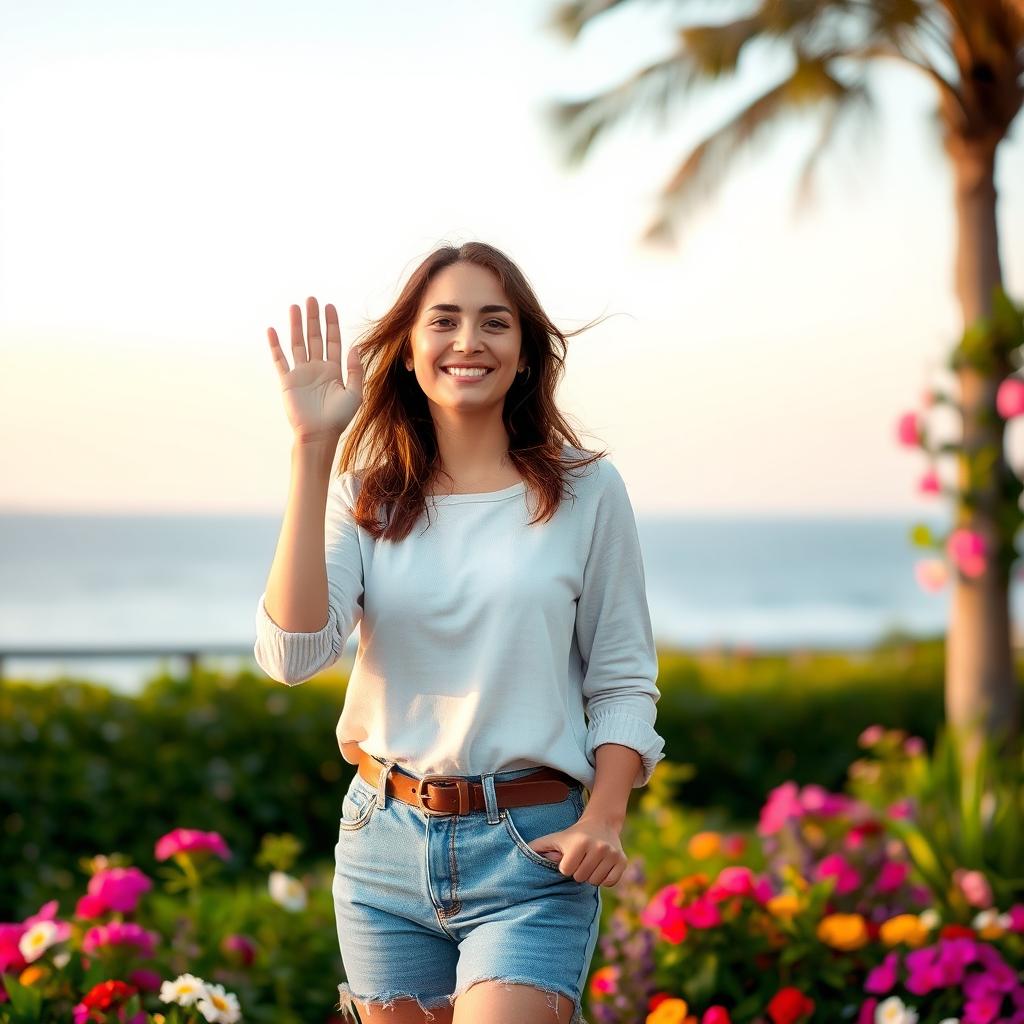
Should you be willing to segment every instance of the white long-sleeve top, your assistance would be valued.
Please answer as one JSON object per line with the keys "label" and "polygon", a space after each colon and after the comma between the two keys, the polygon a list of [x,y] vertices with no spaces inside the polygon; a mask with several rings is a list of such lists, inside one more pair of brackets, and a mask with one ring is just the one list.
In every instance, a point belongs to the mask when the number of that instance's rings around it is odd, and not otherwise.
{"label": "white long-sleeve top", "polygon": [[264,592],[257,605],[255,660],[270,677],[288,685],[300,684],[338,660],[351,633],[359,625],[359,642],[336,732],[339,746],[354,740],[367,753],[392,760],[415,773],[476,774],[549,764],[593,789],[597,746],[616,742],[638,751],[643,761],[632,788],[647,785],[665,743],[655,730],[658,662],[645,590],[645,577],[634,513],[621,475],[606,457],[566,477],[577,498],[565,497],[551,521],[532,525],[525,481],[493,492],[427,496],[428,509],[402,542],[376,540],[351,518],[360,477],[351,471],[331,478],[325,517],[325,549],[329,596],[328,621],[319,632],[285,632],[267,615]]}

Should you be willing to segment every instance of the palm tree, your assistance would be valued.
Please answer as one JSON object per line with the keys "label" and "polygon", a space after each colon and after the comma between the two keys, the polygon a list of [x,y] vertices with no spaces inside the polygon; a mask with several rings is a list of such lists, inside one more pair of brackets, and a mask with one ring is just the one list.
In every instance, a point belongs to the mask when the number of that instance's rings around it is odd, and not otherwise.
{"label": "palm tree", "polygon": [[[665,121],[670,102],[693,87],[735,74],[742,51],[758,40],[783,46],[792,53],[792,70],[692,149],[659,193],[657,215],[642,235],[643,242],[674,242],[674,228],[692,205],[710,196],[744,145],[760,142],[789,115],[817,105],[824,113],[821,132],[800,174],[796,210],[806,207],[817,163],[846,114],[873,108],[864,73],[873,60],[897,60],[926,76],[938,93],[934,121],[953,169],[957,232],[955,283],[965,330],[1000,311],[1002,281],[996,213],[995,157],[1024,101],[1024,0],[756,0],[751,11],[726,22],[678,27],[675,50],[607,91],[577,101],[555,103],[548,109],[557,142],[566,143],[565,158],[569,167],[581,163],[602,133],[636,110],[649,109]],[[978,578],[956,578],[946,648],[946,718],[970,739],[1018,737],[1020,725],[1009,616],[1009,575],[1014,553],[998,542],[1008,494],[1015,514],[1023,487],[1005,460],[1003,420],[995,414],[997,386],[1013,371],[1008,352],[996,346],[987,359],[954,361],[960,392],[963,437],[958,464],[959,524],[979,532],[1001,552]],[[628,0],[567,0],[556,7],[549,26],[572,42],[587,25]],[[970,452],[990,454],[987,472],[972,480]]]}

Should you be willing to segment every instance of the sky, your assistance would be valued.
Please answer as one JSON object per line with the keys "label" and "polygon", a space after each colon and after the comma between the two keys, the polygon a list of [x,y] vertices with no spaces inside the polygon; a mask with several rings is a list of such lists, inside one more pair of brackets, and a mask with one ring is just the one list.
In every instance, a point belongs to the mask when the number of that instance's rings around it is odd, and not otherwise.
{"label": "sky", "polygon": [[[603,90],[671,49],[674,5],[628,5],[597,20],[571,45],[545,27],[553,2],[339,3],[63,3],[44,1],[7,10],[0,54],[0,512],[281,513],[287,494],[291,437],[266,336],[268,325],[286,338],[289,306],[312,296],[339,309],[344,350],[389,307],[414,266],[439,244],[483,240],[500,247],[522,267],[548,313],[563,330],[610,317],[572,340],[558,400],[588,446],[609,449],[639,514],[930,514],[938,501],[915,494],[926,456],[895,443],[895,421],[932,383],[950,383],[942,367],[962,325],[953,290],[952,176],[928,121],[935,94],[925,77],[891,63],[870,73],[879,116],[867,132],[848,131],[821,164],[816,205],[799,220],[791,214],[797,176],[818,128],[814,117],[785,127],[736,163],[723,185],[687,222],[677,250],[642,245],[658,191],[696,142],[786,71],[777,54],[752,54],[737,79],[677,101],[664,125],[635,115],[603,139],[580,167],[567,167],[543,120],[546,105]],[[1007,287],[1020,302],[1024,292],[1024,150],[1020,117],[999,155],[1001,250]],[[1024,437],[1015,421],[1007,434],[1011,463],[1024,464]],[[945,459],[939,473],[952,484],[954,465]]]}

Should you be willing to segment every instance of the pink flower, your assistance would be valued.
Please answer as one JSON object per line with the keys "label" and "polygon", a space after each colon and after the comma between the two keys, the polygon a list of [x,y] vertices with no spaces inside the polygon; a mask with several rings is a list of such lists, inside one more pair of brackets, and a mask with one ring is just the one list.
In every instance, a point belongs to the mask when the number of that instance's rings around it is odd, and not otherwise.
{"label": "pink flower", "polygon": [[958,885],[969,904],[975,908],[986,909],[993,905],[993,895],[991,887],[984,874],[980,871],[957,868],[953,874],[954,883]]}
{"label": "pink flower", "polygon": [[883,893],[891,892],[899,888],[908,877],[910,869],[909,863],[889,860],[885,862],[882,867],[876,882],[876,891]]}
{"label": "pink flower", "polygon": [[919,492],[923,494],[941,493],[941,484],[937,472],[933,469],[928,469],[920,479],[918,486]]}
{"label": "pink flower", "polygon": [[257,950],[256,944],[249,936],[238,933],[234,933],[225,936],[222,941],[221,947],[224,952],[237,955],[245,966],[252,966]]}
{"label": "pink flower", "polygon": [[886,955],[882,962],[870,971],[865,982],[864,988],[867,992],[878,995],[882,995],[889,992],[897,983],[897,973],[899,965],[899,954],[896,950]]}
{"label": "pink flower", "polygon": [[140,895],[152,888],[152,881],[136,867],[114,867],[97,872],[89,881],[87,888],[88,894],[102,902],[108,909],[124,913],[135,911]]}
{"label": "pink flower", "polygon": [[683,915],[685,922],[695,928],[704,929],[715,927],[722,923],[722,918],[717,904],[706,896],[701,896],[689,904],[683,907]]}
{"label": "pink flower", "polygon": [[831,817],[846,813],[850,808],[851,803],[848,798],[841,794],[833,794],[823,787],[813,783],[804,786],[801,792],[800,802],[806,812],[815,814],[824,817]]}
{"label": "pink flower", "polygon": [[948,582],[949,572],[946,562],[938,558],[927,558],[917,560],[914,565],[914,573],[915,579],[921,589],[929,593],[935,593],[942,589]]}
{"label": "pink flower", "polygon": [[979,576],[984,572],[986,564],[986,543],[984,537],[979,533],[964,527],[954,529],[947,539],[946,550],[950,558],[963,574],[971,578]]}
{"label": "pink flower", "polygon": [[908,798],[902,798],[887,807],[886,814],[889,818],[898,819],[908,819],[912,817],[914,807],[912,799]]}
{"label": "pink flower", "polygon": [[722,848],[724,853],[727,857],[735,859],[741,857],[745,851],[747,844],[746,836],[738,834],[734,834],[723,837],[722,844]]}
{"label": "pink flower", "polygon": [[222,837],[216,832],[207,832],[182,828],[178,828],[161,837],[155,845],[155,856],[157,860],[164,861],[179,853],[206,853],[216,855],[227,861],[230,857],[230,853]]}
{"label": "pink flower", "polygon": [[885,728],[880,724],[874,724],[864,728],[858,738],[858,744],[864,748],[868,748],[875,745],[883,739],[885,734]]}
{"label": "pink flower", "polygon": [[149,957],[153,955],[156,941],[160,938],[158,933],[146,930],[136,923],[112,921],[106,924],[91,927],[84,936],[82,947],[84,952],[89,953],[112,946],[127,945],[137,947],[140,956]]}
{"label": "pink flower", "polygon": [[996,405],[999,415],[1005,419],[1009,419],[1021,415],[1024,411],[1024,381],[1014,377],[1008,377],[1002,381],[997,391],[996,400]]}
{"label": "pink flower", "polygon": [[923,755],[927,749],[924,740],[918,736],[910,736],[904,741],[903,748],[906,755],[911,757]]}
{"label": "pink flower", "polygon": [[656,929],[663,938],[670,942],[679,943],[685,938],[688,929],[683,916],[681,905],[685,896],[680,886],[675,882],[663,887],[654,894],[640,915],[641,923],[650,928]]}
{"label": "pink flower", "polygon": [[757,830],[762,836],[778,833],[789,819],[803,817],[804,809],[799,800],[799,788],[795,782],[789,780],[770,790],[766,802],[761,808]]}
{"label": "pink flower", "polygon": [[758,880],[748,866],[737,865],[725,867],[720,871],[717,878],[708,888],[705,895],[706,900],[720,902],[732,896],[748,897],[762,904],[767,902],[772,896],[770,884],[765,879]]}
{"label": "pink flower", "polygon": [[861,875],[840,853],[833,853],[821,860],[816,866],[814,873],[817,880],[832,876],[837,879],[834,892],[837,896],[856,890],[861,884]]}
{"label": "pink flower", "polygon": [[920,430],[917,413],[912,411],[904,414],[899,417],[897,425],[897,435],[900,445],[916,447],[920,444]]}

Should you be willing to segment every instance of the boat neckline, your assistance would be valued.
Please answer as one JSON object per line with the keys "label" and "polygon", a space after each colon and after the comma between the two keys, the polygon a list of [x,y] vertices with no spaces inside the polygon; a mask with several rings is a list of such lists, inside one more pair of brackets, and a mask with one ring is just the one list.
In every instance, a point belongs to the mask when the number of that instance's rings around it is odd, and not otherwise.
{"label": "boat neckline", "polygon": [[433,494],[425,495],[428,499],[435,503],[444,503],[448,504],[469,502],[496,501],[512,497],[524,491],[526,486],[526,482],[522,480],[505,488],[493,491],[467,493]]}

